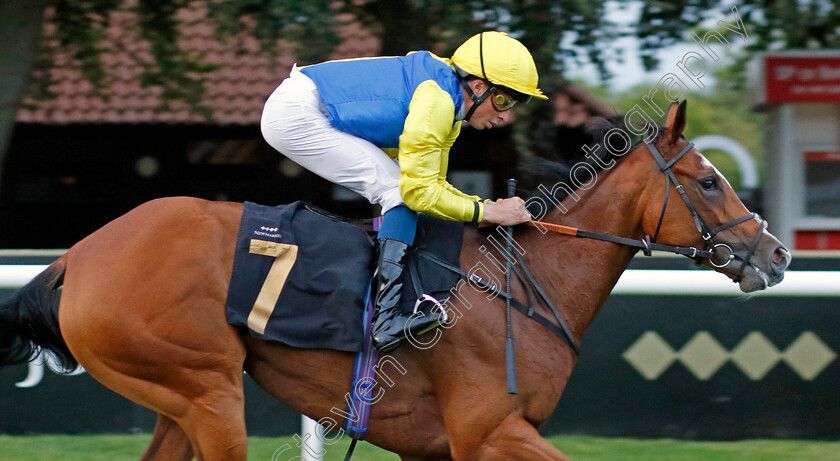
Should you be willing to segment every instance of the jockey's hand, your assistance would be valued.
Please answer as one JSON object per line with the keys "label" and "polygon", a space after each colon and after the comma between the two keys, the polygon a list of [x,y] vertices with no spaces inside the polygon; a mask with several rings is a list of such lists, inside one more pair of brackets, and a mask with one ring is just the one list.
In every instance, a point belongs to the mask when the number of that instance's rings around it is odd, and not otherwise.
{"label": "jockey's hand", "polygon": [[505,226],[518,224],[532,220],[525,206],[525,201],[519,197],[506,198],[484,203],[484,214],[481,224],[485,225],[492,224],[497,224]]}

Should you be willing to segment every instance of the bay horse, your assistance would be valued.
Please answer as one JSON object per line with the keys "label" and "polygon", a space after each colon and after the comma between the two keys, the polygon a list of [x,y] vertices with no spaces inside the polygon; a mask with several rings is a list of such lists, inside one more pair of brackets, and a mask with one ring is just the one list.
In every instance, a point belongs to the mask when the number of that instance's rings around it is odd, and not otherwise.
{"label": "bay horse", "polygon": [[[354,353],[296,349],[280,343],[259,340],[227,324],[224,310],[242,205],[187,198],[164,198],[145,203],[83,239],[0,307],[0,363],[23,362],[40,349],[50,350],[71,367],[78,361],[98,382],[159,414],[153,438],[142,460],[245,460],[247,455],[243,386],[243,370],[272,396],[300,412],[337,430],[344,421],[334,410],[346,408],[345,396],[350,389]],[[506,393],[504,300],[467,286],[450,306],[459,312],[455,324],[420,337],[437,337],[434,347],[403,346],[391,354],[387,379],[380,380],[370,418],[367,441],[398,454],[402,460],[567,460],[567,456],[538,435],[537,428],[552,415],[577,359],[570,344],[526,317],[513,312],[519,393]],[[791,254],[748,211],[721,174],[681,136],[686,122],[685,103],[670,106],[665,126],[649,144],[638,143],[614,162],[539,219],[546,223],[562,224],[642,241],[650,234],[660,243],[696,249],[707,245],[689,208],[677,199],[668,202],[666,196],[681,193],[704,223],[719,227],[713,242],[731,249],[732,264],[714,269],[737,281],[745,293],[781,282]],[[523,259],[561,315],[575,339],[580,340],[638,249],[625,245],[558,234],[519,225],[514,239],[526,252]],[[467,269],[486,259],[487,234],[466,225],[460,264]],[[517,299],[527,299],[527,289],[515,280],[511,292]],[[503,277],[493,264],[484,265],[490,273]],[[680,187],[663,178],[670,172]],[[654,157],[653,150],[661,153],[663,164]],[[550,315],[542,303],[536,311]]]}

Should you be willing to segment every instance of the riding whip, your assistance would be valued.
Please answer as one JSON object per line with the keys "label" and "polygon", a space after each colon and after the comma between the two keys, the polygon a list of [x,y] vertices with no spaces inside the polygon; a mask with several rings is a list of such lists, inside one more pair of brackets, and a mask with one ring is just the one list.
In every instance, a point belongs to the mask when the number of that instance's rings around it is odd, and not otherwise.
{"label": "riding whip", "polygon": [[[516,378],[515,356],[514,350],[512,320],[511,315],[511,299],[508,295],[506,299],[506,356],[507,378],[507,392],[510,394],[518,394]],[[511,293],[511,276],[513,260],[513,226],[507,226],[506,231],[507,232],[506,259],[506,292]],[[508,198],[515,197],[517,180],[512,178],[507,180],[508,190]]]}

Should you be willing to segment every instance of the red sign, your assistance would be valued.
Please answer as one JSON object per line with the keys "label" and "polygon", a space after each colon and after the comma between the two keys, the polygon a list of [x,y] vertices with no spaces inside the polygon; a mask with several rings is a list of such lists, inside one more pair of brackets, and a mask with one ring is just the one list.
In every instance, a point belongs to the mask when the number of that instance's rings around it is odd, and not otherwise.
{"label": "red sign", "polygon": [[804,231],[800,230],[795,232],[795,248],[798,250],[836,250],[840,249],[840,231]]}
{"label": "red sign", "polygon": [[765,102],[772,103],[795,102],[817,102],[840,103],[840,57],[791,57],[767,56],[764,61],[765,71]]}
{"label": "red sign", "polygon": [[806,162],[840,162],[840,151],[809,151],[803,153]]}

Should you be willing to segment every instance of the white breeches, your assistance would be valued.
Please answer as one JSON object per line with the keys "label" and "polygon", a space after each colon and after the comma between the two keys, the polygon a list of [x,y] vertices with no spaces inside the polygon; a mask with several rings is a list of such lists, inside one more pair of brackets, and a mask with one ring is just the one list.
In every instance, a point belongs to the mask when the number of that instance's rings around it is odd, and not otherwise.
{"label": "white breeches", "polygon": [[327,180],[355,191],[373,203],[381,206],[383,214],[390,209],[403,203],[399,186],[400,168],[398,163],[370,142],[334,128],[329,122],[327,110],[313,81],[293,66],[290,77],[284,80],[268,99],[262,112],[261,129],[264,138],[271,146],[301,166]]}

